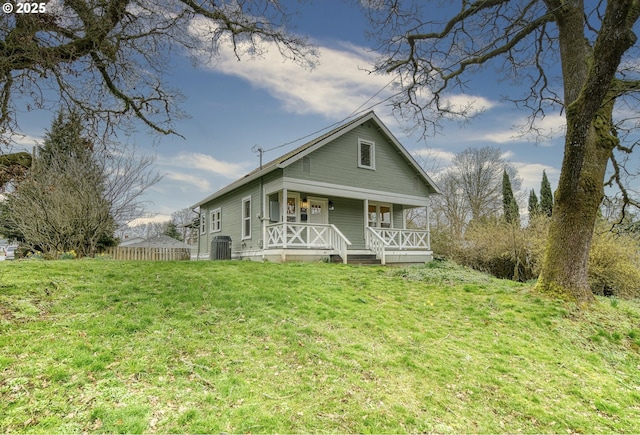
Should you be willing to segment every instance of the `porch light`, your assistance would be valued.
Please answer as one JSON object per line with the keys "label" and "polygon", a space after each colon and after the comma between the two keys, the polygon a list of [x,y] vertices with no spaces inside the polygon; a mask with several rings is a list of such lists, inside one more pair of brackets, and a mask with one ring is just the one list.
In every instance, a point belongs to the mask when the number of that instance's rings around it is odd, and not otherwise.
{"label": "porch light", "polygon": [[334,210],[334,206],[333,201],[329,200],[328,203],[328,209],[329,211],[333,211]]}
{"label": "porch light", "polygon": [[307,208],[308,206],[307,197],[303,197],[302,200],[301,204],[301,208]]}

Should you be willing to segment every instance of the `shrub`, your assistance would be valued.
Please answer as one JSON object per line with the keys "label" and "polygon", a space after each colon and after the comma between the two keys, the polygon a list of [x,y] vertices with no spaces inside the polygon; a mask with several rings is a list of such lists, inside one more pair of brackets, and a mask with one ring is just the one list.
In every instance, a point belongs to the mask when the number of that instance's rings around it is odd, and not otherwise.
{"label": "shrub", "polygon": [[487,220],[483,222],[472,223],[467,230],[464,237],[452,257],[456,261],[462,264],[491,274],[499,278],[503,278],[524,281],[537,278],[540,268],[548,226],[547,219],[539,218],[525,228],[520,227],[519,223],[507,223],[501,220]]}
{"label": "shrub", "polygon": [[[446,256],[461,264],[502,278],[524,281],[538,278],[541,269],[548,230],[549,220],[546,216],[539,216],[531,221],[527,227],[521,228],[516,224],[508,224],[503,221],[494,220],[472,223],[467,229],[463,238],[457,241],[451,239]],[[617,233],[610,231],[610,224],[603,221],[596,226],[589,258],[589,281],[592,291],[598,295],[626,298],[640,298],[640,243],[631,233]]]}
{"label": "shrub", "polygon": [[627,299],[640,297],[640,245],[637,239],[627,233],[617,234],[607,229],[604,223],[596,227],[589,258],[589,282],[592,290],[595,294],[605,296],[613,296]]}

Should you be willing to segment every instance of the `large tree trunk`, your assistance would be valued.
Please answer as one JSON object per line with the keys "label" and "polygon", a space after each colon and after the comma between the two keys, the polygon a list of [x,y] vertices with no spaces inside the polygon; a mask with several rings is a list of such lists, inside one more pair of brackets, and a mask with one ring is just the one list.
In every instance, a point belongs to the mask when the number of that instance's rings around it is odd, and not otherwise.
{"label": "large tree trunk", "polygon": [[[560,179],[555,195],[555,200],[542,271],[538,284],[538,289],[546,293],[565,299],[573,299],[581,305],[591,303],[594,299],[588,281],[588,260],[594,226],[600,204],[604,195],[603,182],[608,161],[616,140],[611,134],[610,111],[608,115],[598,116],[590,127],[584,144],[571,143],[571,123],[568,118],[568,133]],[[583,152],[576,152],[576,148],[583,148]],[[605,112],[611,108],[607,107],[601,110]]]}
{"label": "large tree trunk", "polygon": [[564,92],[567,127],[564,156],[559,182],[556,194],[541,275],[538,282],[538,290],[565,299],[572,299],[581,304],[587,304],[594,300],[588,281],[588,260],[592,237],[599,206],[604,195],[604,179],[608,161],[618,141],[613,132],[612,112],[617,92],[615,74],[624,52],[635,43],[636,37],[630,29],[637,17],[637,5],[631,0],[619,0],[607,2],[605,15],[595,44],[591,47],[584,36],[585,18],[583,1],[561,2],[554,0],[545,0],[555,16],[559,32],[559,44],[564,84]]}

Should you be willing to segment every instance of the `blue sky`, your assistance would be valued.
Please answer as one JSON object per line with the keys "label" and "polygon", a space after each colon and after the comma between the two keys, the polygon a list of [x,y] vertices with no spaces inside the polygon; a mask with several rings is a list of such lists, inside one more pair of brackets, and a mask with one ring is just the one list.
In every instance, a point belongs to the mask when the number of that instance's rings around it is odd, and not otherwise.
{"label": "blue sky", "polygon": [[[205,64],[196,69],[186,58],[174,58],[176,66],[169,85],[179,87],[186,98],[182,108],[191,117],[177,122],[176,130],[185,137],[157,137],[143,132],[130,137],[141,152],[157,155],[157,169],[165,177],[145,195],[149,215],[162,219],[179,209],[188,207],[256,167],[259,156],[251,151],[254,145],[269,149],[311,134],[342,120],[388,84],[391,78],[366,73],[376,55],[365,35],[367,23],[361,11],[348,0],[316,0],[312,2],[292,3],[292,7],[300,9],[300,15],[293,20],[297,33],[308,35],[320,51],[319,65],[313,70],[307,70],[284,60],[273,49],[261,58],[236,60],[230,50],[224,48],[215,63]],[[500,99],[501,94],[510,92],[506,84],[497,82],[493,70],[475,77],[467,93],[451,95],[461,101],[471,100],[486,111],[463,128],[456,122],[447,123],[439,136],[422,139],[404,134],[407,126],[391,116],[391,109],[383,104],[375,105],[391,94],[388,87],[361,108],[373,108],[405,147],[411,152],[431,158],[437,157],[442,165],[446,165],[456,153],[468,148],[489,145],[501,148],[506,158],[518,169],[525,190],[539,189],[543,168],[555,189],[562,157],[563,119],[557,115],[546,118],[543,127],[555,133],[553,139],[537,144],[530,136],[518,137],[514,126],[522,123],[527,113]],[[21,141],[24,145],[40,139],[51,121],[51,113],[31,113],[27,124],[21,124],[26,137]],[[310,139],[308,138],[266,153],[264,159],[268,161]]]}

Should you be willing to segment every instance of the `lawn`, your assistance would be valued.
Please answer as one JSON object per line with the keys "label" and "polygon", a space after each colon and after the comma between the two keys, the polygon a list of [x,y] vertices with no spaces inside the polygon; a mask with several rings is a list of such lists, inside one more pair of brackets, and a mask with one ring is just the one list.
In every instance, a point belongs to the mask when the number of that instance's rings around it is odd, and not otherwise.
{"label": "lawn", "polygon": [[502,281],[446,263],[406,269],[325,264],[280,264],[241,262],[120,262],[106,260],[60,261],[0,262],[0,432],[9,433],[415,433],[419,432],[528,433],[640,433],[640,303],[600,298],[597,306],[584,314],[568,304],[535,294],[531,285]]}

